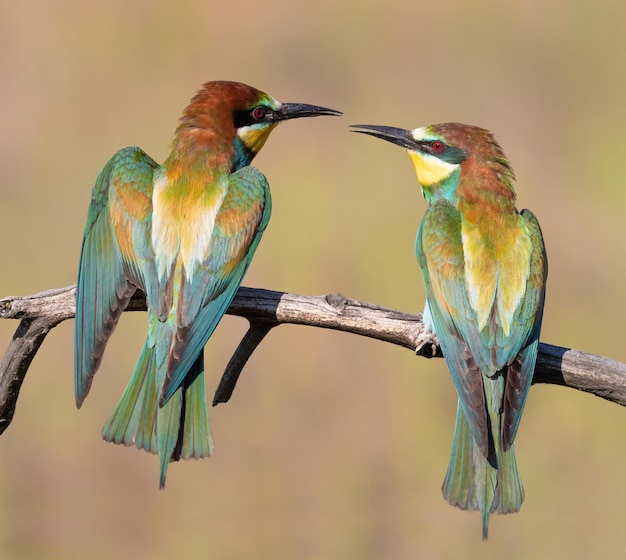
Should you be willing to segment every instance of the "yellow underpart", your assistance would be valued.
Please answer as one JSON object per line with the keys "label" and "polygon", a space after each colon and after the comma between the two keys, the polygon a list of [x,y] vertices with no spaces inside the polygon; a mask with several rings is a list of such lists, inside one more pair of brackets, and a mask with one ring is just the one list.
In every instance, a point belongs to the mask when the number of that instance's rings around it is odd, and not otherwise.
{"label": "yellow underpart", "polygon": [[422,188],[427,188],[433,185],[440,183],[446,179],[457,169],[458,165],[449,163],[429,154],[425,154],[417,151],[408,151],[414,165],[418,181]]}

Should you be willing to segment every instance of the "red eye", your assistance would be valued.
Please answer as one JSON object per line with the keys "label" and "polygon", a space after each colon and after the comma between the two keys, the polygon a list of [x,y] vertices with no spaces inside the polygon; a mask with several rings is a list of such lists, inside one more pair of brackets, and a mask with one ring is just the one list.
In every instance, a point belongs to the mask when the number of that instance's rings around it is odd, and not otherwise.
{"label": "red eye", "polygon": [[431,147],[433,151],[437,152],[441,152],[443,151],[445,146],[443,142],[436,140],[431,143]]}
{"label": "red eye", "polygon": [[266,111],[265,107],[261,106],[256,106],[252,111],[252,115],[256,120],[260,120],[264,118],[266,114]]}

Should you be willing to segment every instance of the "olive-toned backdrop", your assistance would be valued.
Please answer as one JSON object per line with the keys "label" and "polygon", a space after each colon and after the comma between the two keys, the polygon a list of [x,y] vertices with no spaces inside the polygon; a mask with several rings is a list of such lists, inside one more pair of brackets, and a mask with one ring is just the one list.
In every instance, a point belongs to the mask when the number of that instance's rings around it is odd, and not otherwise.
{"label": "olive-toned backdrop", "polygon": [[[622,317],[626,307],[625,218],[626,71],[624,67],[626,4],[616,1],[362,1],[270,2],[29,0],[2,4],[0,22],[0,297],[73,284],[90,190],[102,165],[120,147],[137,144],[162,162],[180,112],[204,80],[229,79],[247,82],[285,101],[313,103],[343,110],[345,117],[292,121],[276,130],[255,163],[270,178],[275,213],[244,284],[305,294],[337,293],[410,312],[421,310],[424,295],[412,245],[424,207],[408,157],[394,146],[347,132],[350,122],[412,127],[454,119],[494,130],[517,171],[519,206],[532,208],[542,224],[551,264],[542,340],[626,361]],[[171,466],[166,491],[158,491],[158,460],[152,455],[102,442],[99,432],[127,381],[144,339],[145,315],[124,315],[82,410],[73,404],[72,321],[55,328],[35,359],[23,389],[13,424],[0,439],[0,557],[9,559],[210,558],[324,559],[613,558],[622,549],[626,512],[626,409],[561,387],[533,387],[516,443],[527,498],[520,514],[492,519],[488,544],[480,540],[480,518],[447,506],[440,493],[451,441],[456,398],[443,361],[416,358],[407,350],[341,333],[286,326],[275,329],[250,362],[230,403],[210,410],[216,445],[212,458]],[[207,347],[207,385],[212,392],[246,325],[242,319],[227,317]],[[1,321],[0,344],[4,349],[17,324]]]}

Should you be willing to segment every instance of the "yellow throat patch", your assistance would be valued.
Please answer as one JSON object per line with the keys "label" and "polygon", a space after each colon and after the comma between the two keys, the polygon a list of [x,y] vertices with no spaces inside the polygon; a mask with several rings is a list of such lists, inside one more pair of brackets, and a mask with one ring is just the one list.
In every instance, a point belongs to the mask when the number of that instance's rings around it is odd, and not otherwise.
{"label": "yellow throat patch", "polygon": [[237,134],[249,150],[256,154],[260,151],[273,129],[275,128],[276,124],[266,125],[261,126],[257,125],[246,126],[238,129]]}
{"label": "yellow throat patch", "polygon": [[440,183],[446,179],[458,168],[458,164],[449,163],[440,159],[435,156],[414,151],[408,151],[414,165],[418,181],[421,187],[426,188],[436,184]]}

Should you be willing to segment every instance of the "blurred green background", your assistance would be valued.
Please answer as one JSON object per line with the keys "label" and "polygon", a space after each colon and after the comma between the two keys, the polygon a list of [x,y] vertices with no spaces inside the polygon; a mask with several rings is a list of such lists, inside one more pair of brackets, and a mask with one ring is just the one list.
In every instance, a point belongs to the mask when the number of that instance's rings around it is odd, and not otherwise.
{"label": "blurred green background", "polygon": [[[270,178],[275,213],[244,284],[305,294],[336,293],[409,312],[420,311],[424,297],[413,251],[414,234],[424,209],[409,158],[396,147],[347,132],[350,122],[411,127],[456,119],[493,129],[517,171],[519,206],[532,208],[542,224],[551,264],[542,340],[626,361],[622,322],[626,302],[624,153],[626,149],[625,3],[618,1],[366,1],[266,2],[28,0],[2,3],[0,21],[0,263],[0,297],[73,284],[90,190],[103,164],[120,147],[137,144],[161,162],[182,109],[203,81],[226,78],[249,83],[285,101],[314,103],[343,110],[345,117],[288,122],[277,130],[254,163]],[[622,550],[626,515],[626,410],[596,398],[558,387],[534,386],[516,443],[527,499],[519,514],[492,518],[489,542],[481,543],[479,517],[447,506],[440,493],[452,435],[456,398],[443,361],[418,359],[406,350],[346,334],[289,326],[274,330],[251,360],[230,403],[210,410],[217,449],[211,459],[171,465],[166,491],[158,491],[158,460],[152,455],[102,442],[99,431],[123,390],[144,340],[145,314],[127,314],[120,322],[85,406],[77,412],[73,400],[71,320],[53,331],[36,357],[24,385],[13,424],[0,439],[0,557],[10,559],[206,558],[227,559],[602,558]],[[247,324],[241,319],[227,317],[207,347],[208,389],[211,393]],[[1,321],[0,340],[4,348],[18,323]]]}

